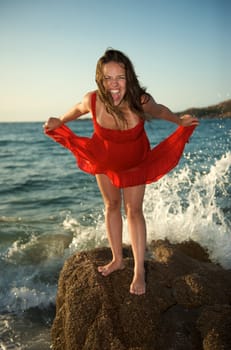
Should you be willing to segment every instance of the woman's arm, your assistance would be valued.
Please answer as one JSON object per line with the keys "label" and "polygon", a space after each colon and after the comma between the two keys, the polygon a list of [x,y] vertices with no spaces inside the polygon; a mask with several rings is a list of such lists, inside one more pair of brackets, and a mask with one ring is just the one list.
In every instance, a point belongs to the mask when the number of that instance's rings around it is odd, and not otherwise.
{"label": "woman's arm", "polygon": [[156,118],[166,120],[175,123],[179,125],[184,126],[198,125],[199,123],[198,119],[197,118],[187,114],[180,117],[173,113],[165,106],[161,104],[157,104],[151,95],[149,99],[146,103],[142,104],[144,112],[150,115],[151,115],[152,118]]}
{"label": "woman's arm", "polygon": [[44,125],[44,129],[47,131],[50,131],[55,129],[61,126],[61,125],[74,120],[85,114],[86,114],[91,111],[91,98],[92,92],[88,92],[84,97],[82,101],[78,103],[74,106],[62,116],[58,118],[50,117]]}

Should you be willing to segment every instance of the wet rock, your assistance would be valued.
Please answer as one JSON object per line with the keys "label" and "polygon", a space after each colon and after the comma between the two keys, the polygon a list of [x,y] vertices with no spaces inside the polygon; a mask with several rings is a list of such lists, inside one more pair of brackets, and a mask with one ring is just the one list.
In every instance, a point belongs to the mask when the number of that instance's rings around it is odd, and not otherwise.
{"label": "wet rock", "polygon": [[203,340],[203,349],[208,350],[231,350],[231,305],[213,305],[211,306],[205,306],[198,320],[198,326],[201,332]]}
{"label": "wet rock", "polygon": [[231,323],[231,270],[225,270],[220,266],[210,262],[207,252],[195,242],[188,242],[174,245],[166,241],[156,241],[151,244],[148,254],[149,258],[145,261],[147,288],[146,294],[142,296],[134,296],[129,293],[129,288],[133,275],[133,260],[130,247],[124,247],[124,255],[125,269],[113,273],[107,277],[100,276],[96,267],[111,260],[111,253],[109,248],[101,248],[76,254],[67,260],[60,274],[56,307],[56,315],[52,328],[53,350],[60,350],[187,350],[216,350],[231,349],[230,327]]}

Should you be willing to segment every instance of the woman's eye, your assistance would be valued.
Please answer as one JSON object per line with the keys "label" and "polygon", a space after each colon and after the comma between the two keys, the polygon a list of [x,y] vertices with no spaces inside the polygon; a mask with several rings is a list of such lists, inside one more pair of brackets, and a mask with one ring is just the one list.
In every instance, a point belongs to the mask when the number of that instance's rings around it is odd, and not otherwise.
{"label": "woman's eye", "polygon": [[113,81],[124,80],[127,78],[123,75],[119,76],[115,77],[117,78],[113,78],[109,76],[104,76],[104,81]]}

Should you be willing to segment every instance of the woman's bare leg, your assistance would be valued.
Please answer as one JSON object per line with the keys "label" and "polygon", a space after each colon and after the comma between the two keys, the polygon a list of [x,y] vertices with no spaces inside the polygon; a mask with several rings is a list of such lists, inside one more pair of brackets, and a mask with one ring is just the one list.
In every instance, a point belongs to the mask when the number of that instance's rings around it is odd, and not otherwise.
{"label": "woman's bare leg", "polygon": [[122,269],[124,268],[122,252],[122,227],[121,204],[121,190],[113,185],[112,184],[107,176],[101,174],[96,176],[97,182],[103,198],[105,206],[105,218],[107,234],[109,242],[112,252],[112,261],[108,264],[104,266],[99,266],[98,271],[102,273],[102,275],[106,276],[116,270]]}
{"label": "woman's bare leg", "polygon": [[124,204],[128,222],[128,227],[131,240],[132,247],[134,259],[134,274],[132,282],[130,286],[130,293],[139,295],[144,294],[146,289],[145,278],[144,261],[146,246],[146,226],[144,217],[143,212],[143,201],[145,190],[145,185],[139,185],[141,186],[128,187],[123,189],[124,199]]}

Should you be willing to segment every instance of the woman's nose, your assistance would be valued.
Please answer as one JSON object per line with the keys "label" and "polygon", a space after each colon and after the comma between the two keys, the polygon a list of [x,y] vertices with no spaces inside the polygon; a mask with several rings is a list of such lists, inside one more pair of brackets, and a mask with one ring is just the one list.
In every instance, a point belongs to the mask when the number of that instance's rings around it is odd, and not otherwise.
{"label": "woman's nose", "polygon": [[118,84],[118,79],[116,78],[112,78],[111,81],[112,86],[117,86]]}

